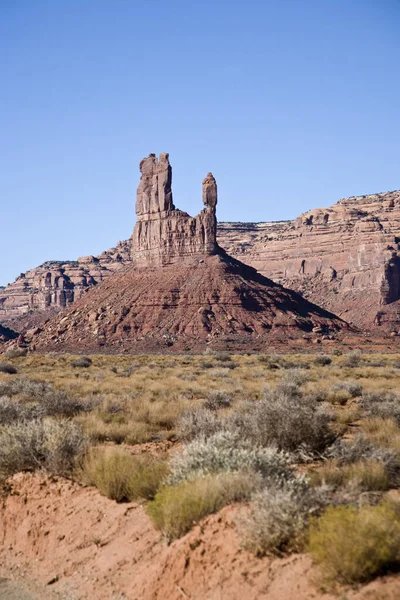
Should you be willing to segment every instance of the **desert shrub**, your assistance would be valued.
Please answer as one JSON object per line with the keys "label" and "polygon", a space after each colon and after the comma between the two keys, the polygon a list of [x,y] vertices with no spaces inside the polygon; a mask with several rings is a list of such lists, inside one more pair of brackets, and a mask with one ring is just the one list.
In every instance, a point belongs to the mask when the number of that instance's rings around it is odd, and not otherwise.
{"label": "desert shrub", "polygon": [[5,382],[0,382],[0,395],[14,396],[19,395],[24,396],[28,399],[39,399],[44,394],[51,389],[50,384],[39,380],[38,381],[23,377],[18,377]]}
{"label": "desert shrub", "polygon": [[334,392],[343,390],[348,392],[349,396],[353,398],[361,396],[363,392],[362,385],[357,382],[349,381],[339,382],[331,386],[330,390]]}
{"label": "desert shrub", "polygon": [[241,530],[244,547],[258,556],[262,556],[269,553],[279,554],[290,551],[300,550],[304,542],[304,534],[308,523],[309,517],[319,511],[323,503],[322,495],[308,487],[304,480],[294,480],[281,487],[269,486],[260,491],[253,496],[249,515],[243,519]]}
{"label": "desert shrub", "polygon": [[[0,393],[10,397],[18,396],[20,401],[18,405],[14,403],[20,413],[20,418],[36,418],[40,416],[54,416],[58,415],[68,417],[73,416],[84,410],[92,410],[96,404],[96,400],[92,398],[85,400],[69,397],[65,392],[53,390],[50,384],[42,381],[37,381],[22,377],[18,377],[8,382],[0,382]],[[31,403],[35,402],[37,406],[24,406],[23,404]]]}
{"label": "desert shrub", "polygon": [[396,460],[396,453],[387,449],[377,447],[372,441],[361,435],[358,435],[353,441],[338,440],[329,448],[328,455],[342,464],[349,464],[357,462],[361,460],[376,460],[386,464],[388,464]]}
{"label": "desert shrub", "polygon": [[228,352],[220,351],[216,351],[214,354],[215,359],[220,362],[228,362],[232,361],[232,357]]}
{"label": "desert shrub", "polygon": [[0,399],[0,425],[8,424],[19,419],[21,414],[21,409],[19,403],[12,401],[8,396],[2,396]]}
{"label": "desert shrub", "polygon": [[6,425],[16,421],[29,420],[41,417],[43,413],[40,408],[36,405],[19,402],[6,396],[2,396],[0,399],[0,425]]}
{"label": "desert shrub", "polygon": [[317,356],[314,361],[314,364],[318,366],[324,366],[329,365],[332,363],[332,359],[328,356],[324,355],[319,355],[321,356]]}
{"label": "desert shrub", "polygon": [[78,470],[78,477],[84,484],[96,486],[103,495],[118,502],[125,501],[130,501],[139,497],[149,499],[153,498],[166,475],[168,470],[166,461],[156,459],[147,455],[134,456],[119,449],[108,449],[92,448],[85,456]]}
{"label": "desert shrub", "polygon": [[215,412],[203,407],[192,407],[184,411],[178,422],[177,430],[178,434],[181,439],[189,441],[198,436],[208,437],[219,431],[223,427],[221,419]]}
{"label": "desert shrub", "polygon": [[344,353],[341,350],[336,348],[336,349],[333,350],[332,353],[333,356],[340,356]]}
{"label": "desert shrub", "polygon": [[309,396],[303,396],[298,386],[294,383],[283,381],[275,391],[265,390],[263,399],[257,402],[249,403],[243,414],[232,415],[232,421],[242,436],[256,444],[263,446],[275,445],[278,449],[291,452],[295,451],[299,454],[321,453],[325,448],[333,442],[335,435],[329,426],[330,416],[320,408],[314,398]]}
{"label": "desert shrub", "polygon": [[312,402],[316,402],[321,403],[326,401],[327,399],[327,391],[321,388],[317,387],[316,387],[307,392],[308,401]]}
{"label": "desert shrub", "polygon": [[328,507],[324,514],[318,519],[313,520],[310,529],[308,547],[315,561],[320,564],[323,574],[329,579],[337,580],[344,583],[351,584],[370,580],[388,568],[399,565],[400,557],[400,516],[389,504],[381,504],[376,506],[365,506],[358,509],[352,506],[346,506]]}
{"label": "desert shrub", "polygon": [[183,535],[205,516],[216,512],[226,505],[238,501],[247,500],[257,485],[257,479],[248,473],[219,473],[181,482],[175,486],[167,486],[160,489],[154,500],[147,505],[147,511],[155,526],[163,532],[170,541]]}
{"label": "desert shrub", "polygon": [[10,374],[17,374],[18,371],[16,367],[10,363],[4,362],[0,362],[0,371],[1,373]]}
{"label": "desert shrub", "polygon": [[362,358],[362,353],[358,350],[354,350],[346,355],[344,360],[343,365],[347,367],[354,368],[360,366]]}
{"label": "desert shrub", "polygon": [[221,472],[240,471],[255,472],[260,474],[265,479],[282,482],[293,478],[293,473],[289,466],[289,456],[273,447],[262,448],[242,439],[238,434],[228,431],[221,431],[208,438],[202,438],[196,439],[188,444],[172,458],[170,463],[171,471],[168,481],[169,485],[175,485],[186,479],[190,479],[196,476]]}
{"label": "desert shrub", "polygon": [[32,471],[43,468],[52,474],[65,475],[70,472],[76,459],[85,449],[86,441],[79,427],[69,421],[58,421],[50,420],[38,420],[16,423],[3,427],[0,431],[0,477],[5,478],[15,473],[28,470]]}
{"label": "desert shrub", "polygon": [[94,401],[86,401],[68,396],[65,392],[50,390],[43,394],[40,400],[40,405],[46,415],[50,416],[54,416],[58,415],[67,417],[71,417],[83,411],[93,409],[94,405]]}
{"label": "desert shrub", "polygon": [[383,392],[381,393],[373,392],[364,394],[363,395],[360,401],[360,405],[367,415],[373,417],[379,417],[385,419],[392,418],[396,420],[396,422],[400,424],[400,398],[398,395],[391,392]]}
{"label": "desert shrub", "polygon": [[214,411],[224,408],[230,407],[232,400],[232,395],[225,390],[213,390],[208,393],[207,399],[204,403],[204,408]]}
{"label": "desert shrub", "polygon": [[5,356],[10,359],[25,357],[27,354],[27,349],[25,348],[16,348],[8,350],[5,354]]}
{"label": "desert shrub", "polygon": [[92,360],[88,357],[81,356],[71,361],[71,366],[75,368],[88,368],[92,365]]}

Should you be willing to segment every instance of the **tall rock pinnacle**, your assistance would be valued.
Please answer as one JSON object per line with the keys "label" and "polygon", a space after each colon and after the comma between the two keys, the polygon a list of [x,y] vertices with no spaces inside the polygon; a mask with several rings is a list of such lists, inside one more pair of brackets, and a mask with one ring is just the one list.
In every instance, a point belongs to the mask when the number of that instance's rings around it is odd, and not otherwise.
{"label": "tall rock pinnacle", "polygon": [[132,254],[134,262],[139,266],[151,265],[156,266],[174,263],[186,258],[216,254],[218,250],[216,239],[217,222],[216,218],[217,186],[215,179],[210,172],[203,181],[202,190],[204,208],[196,217],[192,217],[186,213],[175,208],[172,198],[172,170],[169,161],[169,156],[166,152],[158,158],[153,154],[141,161],[140,166],[141,177],[137,192],[136,208],[137,222],[134,229],[132,241]]}

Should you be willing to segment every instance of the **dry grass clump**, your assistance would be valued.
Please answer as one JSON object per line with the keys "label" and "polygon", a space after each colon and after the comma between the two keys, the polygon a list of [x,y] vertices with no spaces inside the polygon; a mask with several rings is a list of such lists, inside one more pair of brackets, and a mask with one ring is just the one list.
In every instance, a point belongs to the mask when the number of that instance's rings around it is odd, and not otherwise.
{"label": "dry grass clump", "polygon": [[325,512],[320,518],[313,521],[310,528],[308,548],[316,562],[320,565],[323,575],[328,579],[349,584],[365,582],[393,567],[399,568],[400,562],[400,517],[398,512],[388,504],[381,504],[373,507],[369,506],[358,508],[351,506],[328,507]]}
{"label": "dry grass clump", "polygon": [[18,371],[16,367],[10,363],[4,362],[0,362],[0,373],[11,374],[17,374]]}
{"label": "dry grass clump", "polygon": [[175,486],[162,487],[156,495],[154,500],[147,505],[147,511],[156,528],[161,530],[168,539],[172,540],[182,536],[205,516],[217,512],[226,505],[234,502],[247,500],[259,483],[254,475],[246,472],[211,474],[182,482]]}
{"label": "dry grass clump", "polygon": [[385,448],[390,448],[400,453],[400,427],[394,418],[368,417],[361,422],[361,427],[365,436],[369,439],[376,445]]}
{"label": "dry grass clump", "polygon": [[32,471],[40,469],[44,469],[51,474],[66,475],[70,473],[74,465],[76,458],[82,454],[86,447],[86,440],[81,431],[77,426],[69,421],[63,420],[57,421],[50,419],[46,420],[36,420],[11,424],[0,429],[0,478],[4,479],[13,474],[22,471]]}
{"label": "dry grass clump", "polygon": [[378,461],[366,460],[347,465],[341,465],[335,460],[330,460],[312,474],[311,479],[312,483],[317,486],[324,485],[334,488],[342,488],[351,486],[353,489],[361,491],[387,491],[390,487],[390,478],[384,464]]}
{"label": "dry grass clump", "polygon": [[250,514],[242,520],[241,532],[244,547],[258,556],[263,556],[269,553],[274,554],[281,554],[292,551],[299,551],[304,543],[304,537],[310,516],[316,514],[321,508],[323,504],[323,496],[315,490],[310,489],[304,480],[293,480],[280,487],[276,486],[268,486],[254,495],[252,499]]}
{"label": "dry grass clump", "polygon": [[130,396],[121,396],[117,402],[109,397],[100,398],[94,409],[90,413],[78,415],[77,419],[88,437],[95,443],[112,441],[119,444],[124,442],[130,444],[143,443],[149,441],[158,441],[164,439],[170,439],[176,437],[176,430],[180,415],[184,412],[186,401],[181,399],[162,396],[149,400],[144,396],[131,394]]}
{"label": "dry grass clump", "polygon": [[140,455],[134,456],[121,449],[94,447],[87,452],[82,461],[77,472],[78,479],[84,484],[96,486],[103,495],[118,502],[129,501],[139,498],[152,499],[155,495],[162,481],[168,473],[168,467],[165,460],[156,459],[148,455]]}

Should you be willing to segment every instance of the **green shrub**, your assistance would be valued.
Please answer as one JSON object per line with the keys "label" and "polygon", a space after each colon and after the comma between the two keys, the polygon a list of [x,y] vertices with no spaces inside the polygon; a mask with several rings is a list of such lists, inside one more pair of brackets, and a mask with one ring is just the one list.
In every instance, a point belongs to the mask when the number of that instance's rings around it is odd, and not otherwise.
{"label": "green shrub", "polygon": [[11,424],[0,429],[0,479],[3,479],[15,473],[22,471],[32,471],[43,468],[50,473],[58,475],[66,475],[70,473],[74,465],[76,458],[82,454],[86,446],[86,440],[81,431],[76,425],[69,421],[57,421],[49,419],[47,420],[35,420]]}
{"label": "green shrub", "polygon": [[310,529],[308,547],[315,561],[320,564],[322,571],[326,578],[349,584],[369,581],[387,569],[400,564],[400,516],[389,504],[381,504],[373,507],[367,506],[358,509],[352,506],[328,507],[324,514],[318,519],[313,520]]}
{"label": "green shrub", "polygon": [[85,456],[78,470],[78,477],[84,484],[96,486],[103,495],[118,502],[131,501],[137,498],[152,499],[156,493],[162,481],[166,477],[168,470],[166,461],[158,460],[147,455],[135,456],[119,449],[110,449],[92,448]]}
{"label": "green shrub", "polygon": [[0,362],[0,371],[1,373],[10,374],[16,374],[18,371],[16,367],[10,363],[4,362]]}
{"label": "green shrub", "polygon": [[160,489],[154,500],[147,505],[147,511],[157,529],[161,530],[168,539],[172,540],[182,536],[205,516],[216,512],[226,505],[238,501],[247,499],[258,484],[257,476],[247,473],[220,473],[182,482],[175,486],[167,486]]}

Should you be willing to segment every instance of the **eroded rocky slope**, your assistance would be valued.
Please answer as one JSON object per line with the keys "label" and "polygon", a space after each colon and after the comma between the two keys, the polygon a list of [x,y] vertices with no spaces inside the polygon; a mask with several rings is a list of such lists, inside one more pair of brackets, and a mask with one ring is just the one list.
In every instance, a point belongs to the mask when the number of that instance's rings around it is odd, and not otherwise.
{"label": "eroded rocky slope", "polygon": [[130,241],[119,242],[116,247],[104,252],[98,256],[90,256],[82,257],[75,261],[49,261],[18,276],[15,281],[0,291],[0,322],[9,322],[19,329],[23,329],[26,323],[32,325],[41,322],[55,311],[67,307],[84,293],[88,288],[98,284],[111,275],[121,270],[126,263],[130,262]]}

